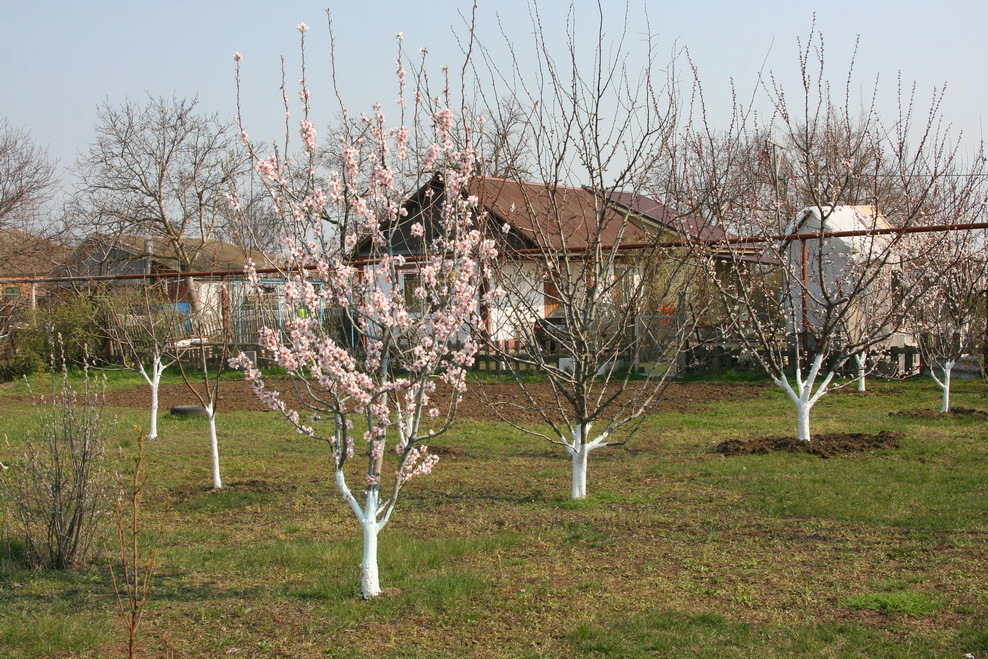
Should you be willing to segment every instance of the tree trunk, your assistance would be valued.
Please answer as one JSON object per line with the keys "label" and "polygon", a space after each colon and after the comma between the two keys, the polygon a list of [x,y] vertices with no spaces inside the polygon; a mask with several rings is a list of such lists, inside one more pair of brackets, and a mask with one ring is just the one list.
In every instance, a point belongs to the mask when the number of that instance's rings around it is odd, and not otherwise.
{"label": "tree trunk", "polygon": [[943,395],[940,413],[947,414],[950,410],[950,393],[952,370],[955,364],[955,360],[944,360],[943,371],[943,377],[942,382],[938,382],[942,389]]}
{"label": "tree trunk", "polygon": [[797,422],[798,440],[801,441],[809,442],[811,438],[810,429],[810,413],[812,406],[809,402],[802,401],[796,403],[797,413]]}
{"label": "tree trunk", "polygon": [[150,411],[149,427],[147,435],[147,440],[155,440],[157,437],[157,417],[159,406],[159,397],[161,376],[166,367],[162,362],[160,354],[156,353],[153,357],[150,375],[144,364],[139,362],[137,370],[145,380],[151,390]]}
{"label": "tree trunk", "polygon": [[368,497],[361,525],[363,529],[363,553],[361,565],[361,597],[366,600],[377,596],[381,593],[378,564],[378,538],[380,527],[377,521],[377,510],[378,504],[376,491],[368,492]]}
{"label": "tree trunk", "polygon": [[822,354],[814,357],[807,375],[804,380],[802,372],[797,365],[795,378],[797,386],[793,387],[785,375],[781,374],[772,381],[784,391],[796,408],[797,416],[797,436],[799,441],[810,441],[810,412],[818,400],[828,391],[827,387],[836,373],[832,370],[826,373],[821,382],[817,386],[817,379],[820,374],[823,358]]}
{"label": "tree trunk", "polygon": [[208,415],[212,464],[213,484],[213,489],[218,489],[222,488],[222,483],[220,473],[220,469],[218,443],[215,420],[215,409],[213,405],[208,405],[206,408]]}
{"label": "tree trunk", "polygon": [[857,388],[858,392],[866,392],[866,373],[865,369],[867,356],[866,352],[860,352],[855,355],[855,360],[857,365],[858,381],[858,386]]}
{"label": "tree trunk", "polygon": [[571,450],[572,464],[572,479],[571,498],[574,500],[581,500],[586,498],[587,494],[587,470],[589,449],[585,441],[580,443],[578,449]]}
{"label": "tree trunk", "polygon": [[159,404],[159,389],[160,377],[156,377],[151,384],[150,417],[147,438],[150,442],[157,438],[157,419]]}

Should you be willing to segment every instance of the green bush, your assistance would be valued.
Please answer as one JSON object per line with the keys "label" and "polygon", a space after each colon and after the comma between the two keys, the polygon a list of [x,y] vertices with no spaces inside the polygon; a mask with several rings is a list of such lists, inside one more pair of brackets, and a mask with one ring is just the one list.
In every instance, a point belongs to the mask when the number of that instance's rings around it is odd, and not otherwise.
{"label": "green bush", "polygon": [[39,353],[30,348],[25,349],[14,346],[10,346],[6,354],[0,360],[0,381],[7,382],[39,372],[44,369],[45,363]]}
{"label": "green bush", "polygon": [[73,292],[54,296],[37,309],[25,311],[16,328],[12,331],[9,344],[0,360],[0,379],[9,380],[42,371],[49,364],[58,344],[66,363],[71,367],[81,366],[88,355],[102,349],[103,341],[97,319],[97,308],[87,293]]}

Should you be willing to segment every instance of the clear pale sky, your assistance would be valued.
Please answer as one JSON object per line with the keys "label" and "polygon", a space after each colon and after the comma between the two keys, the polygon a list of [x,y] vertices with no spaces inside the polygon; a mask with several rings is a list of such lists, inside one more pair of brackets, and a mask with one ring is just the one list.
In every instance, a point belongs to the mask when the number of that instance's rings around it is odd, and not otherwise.
{"label": "clear pale sky", "polygon": [[[461,63],[453,32],[462,34],[472,3],[454,0],[408,1],[196,1],[92,0],[88,2],[25,0],[5,2],[0,50],[0,114],[26,131],[66,167],[91,139],[97,105],[156,95],[198,96],[203,109],[228,118],[235,115],[234,50],[243,54],[244,115],[252,138],[276,139],[281,112],[279,56],[286,56],[290,91],[294,94],[298,72],[298,22],[309,24],[309,75],[313,88],[317,127],[323,128],[335,112],[329,95],[326,9],[333,11],[341,89],[353,110],[364,111],[376,100],[389,101],[394,97],[394,33],[404,32],[407,49],[429,48],[432,65]],[[856,81],[867,88],[877,75],[889,111],[894,110],[896,74],[917,83],[922,97],[947,82],[944,116],[971,139],[981,139],[988,100],[988,4],[982,0],[900,1],[832,0],[815,4],[796,0],[749,3],[721,0],[665,1],[630,2],[632,41],[640,42],[645,12],[662,49],[671,52],[675,43],[689,47],[707,89],[724,89],[732,77],[742,89],[752,89],[762,62],[788,80],[794,80],[797,37],[806,39],[815,12],[817,29],[823,32],[833,75],[839,80],[847,61],[847,49],[861,36]],[[528,3],[523,0],[479,1],[479,33],[486,43],[500,43],[498,16],[514,41],[531,46]],[[540,0],[539,8],[551,35],[560,29],[570,2]],[[596,19],[596,2],[575,0],[577,26],[590,28]],[[617,36],[625,5],[604,1],[608,33]]]}

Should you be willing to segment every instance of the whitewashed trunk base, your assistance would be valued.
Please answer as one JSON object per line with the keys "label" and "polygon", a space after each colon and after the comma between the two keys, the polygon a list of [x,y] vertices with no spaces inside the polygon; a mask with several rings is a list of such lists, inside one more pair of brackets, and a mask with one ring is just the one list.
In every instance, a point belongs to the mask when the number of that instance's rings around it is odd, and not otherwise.
{"label": "whitewashed trunk base", "polygon": [[361,565],[361,597],[366,600],[378,596],[381,592],[378,563],[378,539],[379,529],[377,523],[373,522],[362,524],[363,530],[363,553]]}
{"label": "whitewashed trunk base", "polygon": [[215,412],[212,406],[207,406],[206,408],[208,415],[211,455],[213,482],[213,488],[218,489],[222,488],[222,482],[220,472],[219,453],[215,417]]}
{"label": "whitewashed trunk base", "polygon": [[587,473],[588,457],[589,451],[585,443],[580,450],[571,452],[572,462],[572,477],[571,498],[574,500],[581,500],[586,498],[587,494]]}

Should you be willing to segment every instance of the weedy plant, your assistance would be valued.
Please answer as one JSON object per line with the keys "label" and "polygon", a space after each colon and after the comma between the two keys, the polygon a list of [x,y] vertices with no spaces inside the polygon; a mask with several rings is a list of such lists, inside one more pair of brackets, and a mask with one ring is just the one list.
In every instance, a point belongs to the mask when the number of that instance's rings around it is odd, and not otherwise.
{"label": "weedy plant", "polygon": [[[26,563],[35,566],[56,569],[67,569],[87,561],[100,528],[111,508],[110,475],[105,465],[106,427],[103,411],[105,382],[94,380],[86,367],[79,389],[72,388],[64,358],[60,372],[55,369],[53,358],[49,395],[34,403],[39,426],[17,450],[18,455],[4,471],[0,487],[11,520],[7,539],[9,543],[22,541]],[[14,449],[8,437],[7,447]]]}
{"label": "weedy plant", "polygon": [[129,636],[129,658],[136,656],[137,631],[142,619],[145,607],[149,600],[153,583],[153,576],[157,555],[157,546],[142,547],[139,541],[142,502],[147,478],[144,450],[144,437],[141,433],[133,474],[129,484],[121,488],[119,498],[114,506],[120,566],[118,571],[114,569],[111,551],[107,545],[105,537],[101,538],[103,550],[107,560],[113,588],[117,599],[118,611],[127,624]]}

